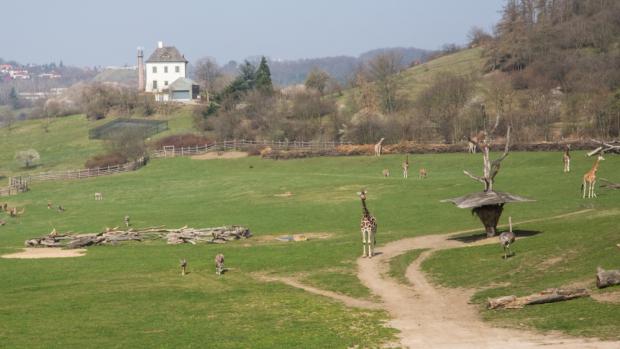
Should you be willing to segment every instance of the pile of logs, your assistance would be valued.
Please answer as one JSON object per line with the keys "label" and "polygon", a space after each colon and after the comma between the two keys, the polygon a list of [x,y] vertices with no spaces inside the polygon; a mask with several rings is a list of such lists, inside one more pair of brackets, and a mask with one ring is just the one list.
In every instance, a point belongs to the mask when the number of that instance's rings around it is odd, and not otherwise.
{"label": "pile of logs", "polygon": [[549,303],[568,300],[583,297],[587,297],[590,295],[588,289],[573,289],[551,288],[538,293],[522,297],[517,297],[513,295],[490,299],[487,300],[487,309],[517,309],[522,308],[526,305],[531,305]]}
{"label": "pile of logs", "polygon": [[62,247],[70,249],[80,248],[93,245],[116,244],[123,241],[138,241],[160,239],[166,239],[168,244],[177,244],[188,243],[195,244],[200,242],[209,243],[225,243],[229,241],[248,238],[252,236],[250,230],[244,227],[234,225],[214,228],[190,228],[186,226],[176,229],[167,229],[163,227],[155,227],[139,229],[120,230],[118,227],[106,230],[100,233],[84,234],[74,234],[70,233],[60,234],[53,230],[50,234],[37,238],[33,238],[25,241],[25,247]]}

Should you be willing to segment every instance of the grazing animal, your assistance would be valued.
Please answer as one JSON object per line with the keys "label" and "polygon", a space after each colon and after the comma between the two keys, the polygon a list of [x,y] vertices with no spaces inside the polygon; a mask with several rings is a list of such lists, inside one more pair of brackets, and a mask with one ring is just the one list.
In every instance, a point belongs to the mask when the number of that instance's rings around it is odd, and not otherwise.
{"label": "grazing animal", "polygon": [[403,176],[405,179],[408,178],[408,172],[409,166],[408,155],[407,155],[405,160],[402,165],[403,172]]}
{"label": "grazing animal", "polygon": [[6,212],[8,211],[8,204],[6,203],[5,202],[2,206],[2,210]]}
{"label": "grazing animal", "polygon": [[366,197],[367,191],[363,189],[361,192],[357,192],[361,200],[363,210],[362,215],[360,226],[362,236],[363,252],[362,257],[367,257],[371,258],[374,254],[374,247],[376,243],[377,222],[375,218],[370,213],[367,208],[366,203]]}
{"label": "grazing animal", "polygon": [[510,245],[515,242],[515,235],[512,230],[512,221],[510,216],[509,218],[509,230],[510,231],[501,233],[499,236],[500,243],[503,248],[504,252],[504,254],[503,258],[506,259],[510,256],[514,255],[510,249]]}
{"label": "grazing animal", "polygon": [[186,269],[188,264],[186,260],[187,259],[182,259],[181,261],[180,259],[181,274],[182,276],[186,275]]}
{"label": "grazing animal", "polygon": [[131,225],[130,222],[130,218],[127,214],[124,218],[124,222],[126,227],[129,227]]}
{"label": "grazing animal", "polygon": [[4,226],[6,223],[4,220],[0,220],[0,226]]}
{"label": "grazing animal", "polygon": [[59,213],[60,212],[64,212],[65,210],[65,209],[62,205],[58,205],[57,209]]}
{"label": "grazing animal", "polygon": [[48,201],[47,206],[48,209],[52,209],[52,205],[51,201]]}
{"label": "grazing animal", "polygon": [[420,168],[419,171],[419,179],[425,179],[427,176],[427,170],[424,168]]}
{"label": "grazing animal", "polygon": [[375,156],[380,156],[382,152],[382,144],[385,138],[381,138],[379,142],[376,144],[375,144],[374,148]]}
{"label": "grazing animal", "polygon": [[224,255],[220,253],[215,256],[215,261],[216,273],[217,275],[221,275],[224,271]]}
{"label": "grazing animal", "polygon": [[486,137],[486,132],[484,131],[480,131],[477,135],[472,137],[468,137],[468,152],[474,154],[476,153],[478,145],[484,141]]}
{"label": "grazing animal", "polygon": [[597,158],[591,170],[584,174],[583,179],[582,185],[581,189],[583,190],[583,198],[586,198],[586,191],[588,198],[592,198],[597,197],[594,190],[596,181],[596,173],[598,169],[600,161],[605,160],[601,153]]}
{"label": "grazing animal", "polygon": [[101,192],[96,192],[95,191],[94,196],[95,201],[98,201],[103,200],[103,196]]}
{"label": "grazing animal", "polygon": [[18,212],[16,207],[12,207],[14,208],[8,209],[8,214],[9,212],[10,217],[17,217],[23,215],[25,212],[25,208],[24,208],[19,211]]}
{"label": "grazing animal", "polygon": [[387,169],[383,169],[382,174],[384,177],[388,177],[390,176],[390,172],[389,169],[385,168]]}
{"label": "grazing animal", "polygon": [[570,153],[570,144],[567,144],[564,151],[563,158],[563,162],[564,166],[563,171],[565,173],[570,172],[570,162],[571,158]]}

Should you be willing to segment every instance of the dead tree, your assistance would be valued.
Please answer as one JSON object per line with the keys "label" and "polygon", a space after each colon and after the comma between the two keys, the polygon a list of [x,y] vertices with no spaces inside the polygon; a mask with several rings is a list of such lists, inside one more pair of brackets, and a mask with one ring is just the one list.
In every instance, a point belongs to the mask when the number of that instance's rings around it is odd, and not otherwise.
{"label": "dead tree", "polygon": [[476,176],[465,170],[464,169],[464,174],[477,181],[481,182],[484,186],[484,190],[485,192],[493,190],[493,182],[500,169],[501,163],[509,154],[510,140],[510,127],[508,127],[506,135],[506,142],[503,154],[497,159],[491,161],[489,157],[489,144],[486,137],[483,137],[481,141],[477,139],[469,139],[473,143],[479,148],[483,154],[483,176]]}
{"label": "dead tree", "polygon": [[503,210],[504,204],[510,202],[518,202],[533,201],[509,193],[497,192],[493,190],[494,181],[500,169],[501,163],[509,154],[510,140],[510,127],[508,127],[506,135],[506,142],[503,154],[495,160],[491,161],[489,155],[489,143],[484,136],[481,140],[475,140],[475,144],[481,151],[483,155],[483,176],[476,176],[467,171],[463,171],[464,174],[484,185],[484,190],[479,192],[452,199],[442,200],[442,202],[452,202],[460,208],[468,208],[472,209],[472,214],[476,214],[480,219],[484,225],[487,236],[491,237],[496,235],[497,225]]}
{"label": "dead tree", "polygon": [[599,146],[593,150],[588,153],[587,152],[587,156],[591,156],[603,153],[620,153],[620,142],[616,140],[610,142],[606,142],[593,139],[591,141],[595,143],[599,144]]}

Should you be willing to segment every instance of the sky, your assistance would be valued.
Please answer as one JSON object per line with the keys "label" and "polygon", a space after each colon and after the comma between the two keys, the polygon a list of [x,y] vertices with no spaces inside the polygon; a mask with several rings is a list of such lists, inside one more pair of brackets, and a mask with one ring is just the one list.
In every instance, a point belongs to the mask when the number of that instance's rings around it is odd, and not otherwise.
{"label": "sky", "polygon": [[304,1],[286,0],[105,0],[99,1],[77,0],[31,0],[26,2],[18,1],[2,1],[0,21],[0,57],[6,60],[15,60],[21,63],[45,63],[62,61],[67,65],[85,66],[134,65],[137,46],[144,47],[147,58],[160,40],[167,46],[176,46],[191,63],[203,57],[214,57],[221,65],[233,59],[239,61],[251,56],[264,55],[273,59],[292,59],[344,55],[356,56],[371,49],[389,47],[416,47],[426,49],[437,49],[446,43],[465,44],[470,27],[477,26],[489,31],[498,20],[504,0],[308,0]]}

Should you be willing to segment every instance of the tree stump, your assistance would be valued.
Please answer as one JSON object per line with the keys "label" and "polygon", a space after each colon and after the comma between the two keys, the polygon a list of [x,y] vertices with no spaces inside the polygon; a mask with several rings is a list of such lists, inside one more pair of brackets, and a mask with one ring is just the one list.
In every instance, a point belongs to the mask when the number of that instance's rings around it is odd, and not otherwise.
{"label": "tree stump", "polygon": [[503,211],[503,204],[496,204],[492,205],[486,205],[478,207],[472,209],[472,213],[474,213],[479,217],[485,228],[486,233],[488,237],[492,237],[496,235],[497,229],[497,225]]}
{"label": "tree stump", "polygon": [[610,286],[616,285],[620,285],[620,270],[603,270],[600,266],[597,270],[596,282],[597,288],[604,288]]}

